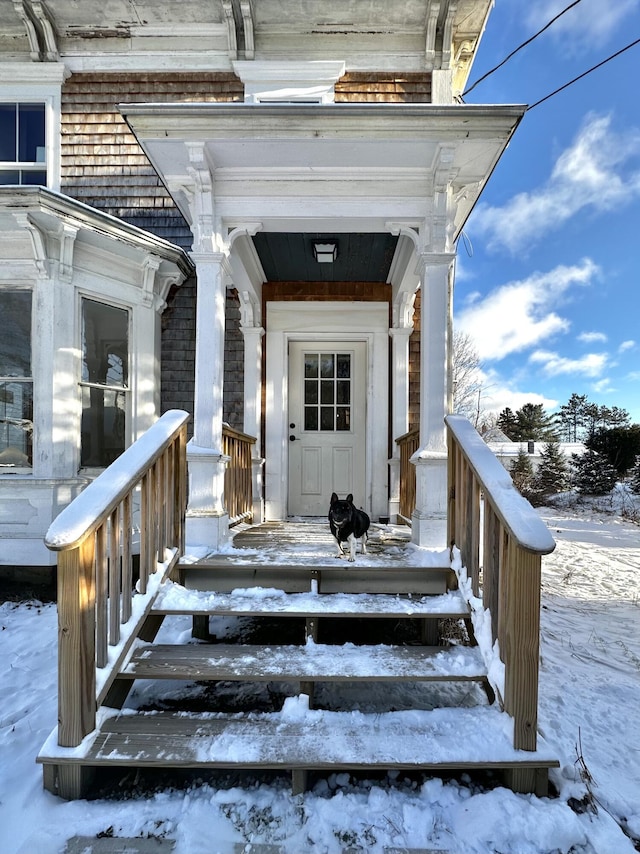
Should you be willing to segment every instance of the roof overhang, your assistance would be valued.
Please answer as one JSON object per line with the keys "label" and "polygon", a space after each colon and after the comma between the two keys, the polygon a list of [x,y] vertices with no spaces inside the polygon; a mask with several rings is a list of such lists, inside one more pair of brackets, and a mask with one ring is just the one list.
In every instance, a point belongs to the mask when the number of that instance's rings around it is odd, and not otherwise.
{"label": "roof overhang", "polygon": [[456,238],[526,110],[524,106],[338,104],[332,106],[216,104],[173,104],[121,104],[120,109],[149,159],[190,223],[193,219],[193,195],[197,172],[209,173],[217,221],[227,228],[258,220],[265,231],[385,231],[390,221],[422,226],[435,212],[436,197],[446,195],[450,230]]}

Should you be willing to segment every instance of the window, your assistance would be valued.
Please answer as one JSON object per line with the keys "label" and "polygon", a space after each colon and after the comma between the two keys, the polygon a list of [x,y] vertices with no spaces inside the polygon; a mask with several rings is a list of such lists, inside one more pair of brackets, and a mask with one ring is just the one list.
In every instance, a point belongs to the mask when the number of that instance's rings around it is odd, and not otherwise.
{"label": "window", "polygon": [[81,435],[81,467],[106,467],[125,450],[126,430],[125,432],[128,391],[128,338],[129,316],[127,311],[83,298],[82,305],[82,373],[81,380],[82,412]]}
{"label": "window", "polygon": [[0,290],[0,313],[3,329],[0,339],[0,473],[7,473],[19,468],[30,468],[32,464],[33,416],[33,384],[31,362],[31,292],[24,290]]}
{"label": "window", "polygon": [[46,158],[45,103],[0,103],[0,184],[40,185],[47,186]]}
{"label": "window", "polygon": [[304,360],[304,430],[309,431],[349,431],[351,427],[351,353],[305,353]]}

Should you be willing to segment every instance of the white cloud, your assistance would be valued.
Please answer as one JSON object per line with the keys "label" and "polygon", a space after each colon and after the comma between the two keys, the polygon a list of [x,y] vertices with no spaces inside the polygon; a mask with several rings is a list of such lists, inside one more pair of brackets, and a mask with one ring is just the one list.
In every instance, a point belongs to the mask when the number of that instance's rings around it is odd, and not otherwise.
{"label": "white cloud", "polygon": [[640,195],[640,172],[624,168],[627,162],[640,152],[640,133],[634,130],[624,134],[616,134],[611,128],[611,117],[590,114],[570,147],[560,154],[546,183],[536,190],[517,194],[501,207],[492,207],[482,203],[477,207],[469,229],[486,236],[488,249],[504,248],[513,253],[523,250],[549,232],[558,230],[560,226],[581,211],[587,209],[601,213],[624,205]]}
{"label": "white cloud", "polygon": [[578,337],[579,341],[584,343],[607,342],[607,336],[603,333],[599,332],[587,332],[581,333]]}
{"label": "white cloud", "polygon": [[499,360],[513,353],[528,349],[558,333],[565,332],[569,327],[569,321],[558,314],[554,308],[566,298],[566,292],[574,285],[588,285],[598,273],[598,267],[589,259],[584,259],[579,266],[559,266],[546,273],[535,273],[525,280],[512,282],[494,289],[483,299],[476,298],[456,315],[455,322],[456,329],[472,337],[481,360]]}
{"label": "white cloud", "polygon": [[620,344],[618,349],[618,353],[622,353],[635,348],[636,344],[635,340],[626,340]]}
{"label": "white cloud", "polygon": [[[548,31],[550,35],[562,41],[563,49],[577,48],[590,49],[601,46],[606,43],[624,20],[638,8],[639,0],[584,0],[578,6],[570,10],[555,22]],[[533,31],[539,30],[568,5],[567,0],[539,0],[528,5],[527,23]]]}
{"label": "white cloud", "polygon": [[499,413],[506,407],[511,408],[514,412],[527,403],[540,404],[547,410],[553,410],[558,404],[557,400],[549,398],[538,392],[520,391],[493,370],[482,372],[482,390],[480,402],[482,411]]}
{"label": "white cloud", "polygon": [[538,350],[531,354],[528,362],[541,365],[544,373],[550,376],[555,376],[559,374],[578,374],[591,377],[599,377],[607,366],[609,356],[605,353],[596,354],[592,353],[576,359],[563,357],[554,352],[542,350]]}

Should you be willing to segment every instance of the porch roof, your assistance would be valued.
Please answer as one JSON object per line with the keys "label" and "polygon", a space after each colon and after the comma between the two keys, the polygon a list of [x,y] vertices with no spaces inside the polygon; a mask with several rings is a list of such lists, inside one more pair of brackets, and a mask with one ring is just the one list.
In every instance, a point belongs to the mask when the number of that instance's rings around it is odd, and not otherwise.
{"label": "porch roof", "polygon": [[193,220],[190,197],[197,172],[209,172],[215,207],[214,216],[228,229],[259,219],[263,231],[328,232],[386,232],[391,221],[419,227],[435,214],[436,195],[449,193],[451,197],[442,213],[452,225],[455,240],[524,113],[525,106],[359,104],[311,105],[184,104],[121,104],[120,109],[156,170],[166,183],[188,222]]}

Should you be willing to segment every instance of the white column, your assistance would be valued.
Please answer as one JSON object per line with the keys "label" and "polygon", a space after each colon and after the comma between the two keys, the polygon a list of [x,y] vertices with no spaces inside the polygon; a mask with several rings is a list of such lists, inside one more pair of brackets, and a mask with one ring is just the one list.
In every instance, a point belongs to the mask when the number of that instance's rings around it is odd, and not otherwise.
{"label": "white column", "polygon": [[196,264],[197,286],[195,373],[194,414],[194,435],[187,448],[189,476],[189,494],[186,529],[187,547],[206,547],[212,551],[216,550],[228,539],[228,516],[223,508],[224,472],[228,459],[222,453],[222,408],[224,364],[225,304],[224,268],[226,256],[219,252],[194,252],[190,255]]}
{"label": "white column", "polygon": [[243,429],[246,434],[256,437],[256,442],[253,447],[252,458],[253,517],[255,523],[262,521],[264,516],[263,501],[263,471],[264,461],[261,451],[261,410],[262,388],[262,339],[265,333],[264,329],[259,326],[251,326],[242,324],[240,328],[244,337],[244,420]]}
{"label": "white column", "polygon": [[411,459],[416,467],[416,505],[412,518],[412,541],[421,547],[446,548],[447,484],[447,450],[444,420],[448,403],[448,340],[450,288],[450,269],[454,259],[451,254],[426,254],[422,255],[421,290],[420,410],[420,447]]}
{"label": "white column", "polygon": [[408,431],[409,397],[409,339],[413,329],[409,327],[403,326],[390,329],[392,349],[391,362],[392,378],[392,455],[389,461],[390,488],[389,493],[389,515],[392,521],[396,521],[400,505],[400,452],[395,440]]}

